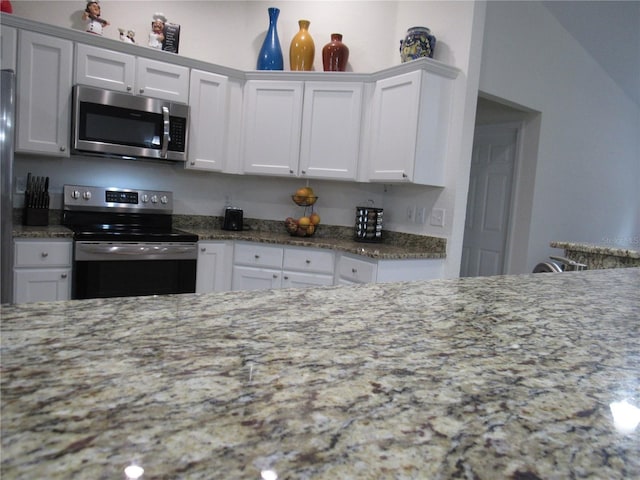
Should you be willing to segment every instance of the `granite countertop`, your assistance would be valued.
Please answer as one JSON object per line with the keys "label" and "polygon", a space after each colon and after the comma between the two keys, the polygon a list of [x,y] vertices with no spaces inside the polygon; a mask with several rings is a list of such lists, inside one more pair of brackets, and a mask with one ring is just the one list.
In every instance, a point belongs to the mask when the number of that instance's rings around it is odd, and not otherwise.
{"label": "granite countertop", "polygon": [[[560,479],[573,478],[624,479],[640,477],[640,431],[637,427],[640,402],[640,268],[334,287],[56,302],[2,307],[1,443],[3,479],[63,478],[124,479],[124,468],[132,464],[144,467],[143,479],[270,478],[267,470],[287,479],[383,478],[414,479],[463,478]],[[617,413],[626,405],[632,412],[624,418]]]}
{"label": "granite countertop", "polygon": [[[385,241],[381,243],[368,243],[353,241],[353,228],[323,225],[319,229],[319,233],[311,237],[295,237],[284,232],[283,222],[266,220],[248,219],[245,223],[248,229],[241,231],[229,231],[221,230],[221,217],[183,216],[174,216],[174,227],[187,232],[197,234],[200,240],[232,240],[330,249],[377,259],[442,259],[446,257],[446,239],[437,237],[393,232],[385,232]],[[13,237],[18,238],[72,238],[73,232],[64,226],[53,223],[47,226],[22,226],[17,221],[13,228]]]}
{"label": "granite countertop", "polygon": [[588,243],[564,242],[557,241],[551,242],[550,246],[554,248],[561,248],[568,250],[597,254],[640,259],[640,251],[622,247],[614,246],[597,245]]}

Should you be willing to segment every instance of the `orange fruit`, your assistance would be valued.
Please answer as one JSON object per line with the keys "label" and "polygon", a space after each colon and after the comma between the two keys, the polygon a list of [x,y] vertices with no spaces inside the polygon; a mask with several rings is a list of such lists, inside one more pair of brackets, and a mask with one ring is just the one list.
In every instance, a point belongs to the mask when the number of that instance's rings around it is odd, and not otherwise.
{"label": "orange fruit", "polygon": [[307,235],[311,235],[313,234],[315,230],[315,226],[312,224],[306,228],[306,231]]}
{"label": "orange fruit", "polygon": [[311,221],[309,217],[304,216],[300,218],[299,217],[298,223],[299,227],[307,228],[310,224],[311,226]]}
{"label": "orange fruit", "polygon": [[310,220],[312,225],[318,225],[320,222],[320,215],[315,212],[313,212],[309,217]]}

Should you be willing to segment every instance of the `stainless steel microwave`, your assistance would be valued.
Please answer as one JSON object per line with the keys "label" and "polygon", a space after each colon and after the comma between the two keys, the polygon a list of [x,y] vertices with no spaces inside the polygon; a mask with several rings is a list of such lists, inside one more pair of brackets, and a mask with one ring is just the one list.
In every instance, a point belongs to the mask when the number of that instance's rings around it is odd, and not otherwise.
{"label": "stainless steel microwave", "polygon": [[72,143],[73,153],[112,156],[127,158],[143,158],[184,162],[187,158],[188,126],[189,105],[80,85],[75,85],[73,92]]}

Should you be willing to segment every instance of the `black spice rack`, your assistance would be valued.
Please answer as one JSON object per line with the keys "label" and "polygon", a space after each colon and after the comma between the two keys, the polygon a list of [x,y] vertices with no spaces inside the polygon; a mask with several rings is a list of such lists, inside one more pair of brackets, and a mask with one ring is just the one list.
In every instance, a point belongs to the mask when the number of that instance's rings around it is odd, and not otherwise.
{"label": "black spice rack", "polygon": [[31,226],[45,226],[49,224],[49,207],[50,199],[48,190],[49,184],[49,177],[32,176],[30,172],[27,177],[27,183],[25,191],[25,201],[23,213],[23,224]]}
{"label": "black spice rack", "polygon": [[382,234],[383,212],[383,208],[377,208],[361,206],[356,207],[355,230],[355,241],[362,242],[381,242],[383,238]]}

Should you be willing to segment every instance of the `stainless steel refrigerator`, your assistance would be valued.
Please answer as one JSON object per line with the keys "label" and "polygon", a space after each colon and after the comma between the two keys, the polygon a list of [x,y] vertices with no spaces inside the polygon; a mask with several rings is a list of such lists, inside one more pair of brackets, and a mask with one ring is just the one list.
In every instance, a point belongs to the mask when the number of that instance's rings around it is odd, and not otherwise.
{"label": "stainless steel refrigerator", "polygon": [[0,250],[0,303],[11,303],[13,296],[13,247],[12,242],[13,218],[13,177],[14,143],[15,99],[15,73],[11,70],[1,70],[0,85],[0,159],[1,201],[0,219],[1,225]]}

